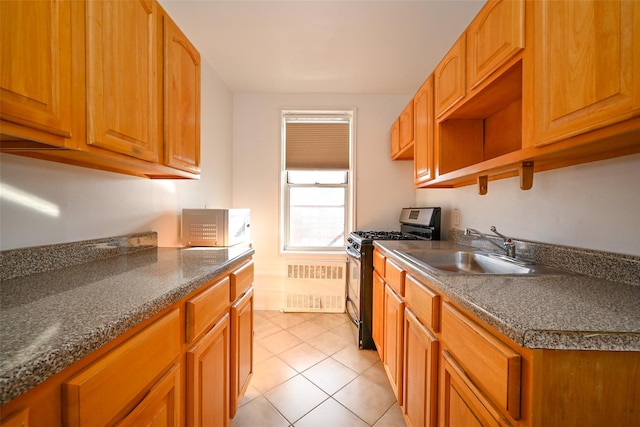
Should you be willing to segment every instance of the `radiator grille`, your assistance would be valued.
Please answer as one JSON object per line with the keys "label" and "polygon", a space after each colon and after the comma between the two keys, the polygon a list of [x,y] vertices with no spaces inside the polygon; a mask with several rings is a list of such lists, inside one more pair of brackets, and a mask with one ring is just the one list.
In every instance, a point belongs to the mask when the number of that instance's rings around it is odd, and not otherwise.
{"label": "radiator grille", "polygon": [[345,271],[346,265],[341,262],[311,264],[307,263],[292,263],[287,265],[287,287],[284,311],[314,312],[318,311],[325,312],[340,313],[344,312],[346,282]]}
{"label": "radiator grille", "polygon": [[288,264],[288,278],[293,279],[297,278],[312,279],[343,280],[344,274],[344,266],[340,265],[321,265],[299,264]]}
{"label": "radiator grille", "polygon": [[344,311],[344,297],[341,295],[305,295],[287,294],[286,308],[289,310],[312,310],[314,311],[319,310],[331,312],[340,312]]}

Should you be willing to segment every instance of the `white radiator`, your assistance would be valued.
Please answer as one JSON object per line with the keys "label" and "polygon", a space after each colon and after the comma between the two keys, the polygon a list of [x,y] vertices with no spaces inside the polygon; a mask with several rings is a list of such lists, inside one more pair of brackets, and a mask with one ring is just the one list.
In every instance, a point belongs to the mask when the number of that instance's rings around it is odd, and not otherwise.
{"label": "white radiator", "polygon": [[287,263],[284,311],[291,312],[322,312],[341,313],[345,311],[346,285],[346,262],[326,261],[328,262],[291,262]]}

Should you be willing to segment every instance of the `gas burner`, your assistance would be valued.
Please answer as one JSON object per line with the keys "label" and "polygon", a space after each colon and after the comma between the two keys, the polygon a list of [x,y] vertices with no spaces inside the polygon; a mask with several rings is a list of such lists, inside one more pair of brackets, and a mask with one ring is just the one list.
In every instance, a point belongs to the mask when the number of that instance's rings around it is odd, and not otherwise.
{"label": "gas burner", "polygon": [[356,231],[351,234],[357,235],[361,240],[417,240],[421,238],[416,235],[399,231]]}

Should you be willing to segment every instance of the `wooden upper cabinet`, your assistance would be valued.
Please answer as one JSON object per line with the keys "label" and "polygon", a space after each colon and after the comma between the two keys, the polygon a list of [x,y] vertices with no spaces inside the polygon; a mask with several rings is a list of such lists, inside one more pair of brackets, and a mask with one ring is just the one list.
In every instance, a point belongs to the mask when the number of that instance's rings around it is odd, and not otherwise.
{"label": "wooden upper cabinet", "polygon": [[414,109],[413,100],[411,100],[391,128],[391,156],[393,160],[409,160],[413,158],[414,126]]}
{"label": "wooden upper cabinet", "polygon": [[395,160],[397,156],[400,151],[400,145],[399,122],[399,117],[393,124],[390,129],[390,144],[391,158]]}
{"label": "wooden upper cabinet", "polygon": [[541,146],[612,124],[640,115],[640,3],[633,1],[614,0],[608,1],[585,0],[581,1],[556,1],[534,2],[535,19],[534,23],[535,45],[534,55],[536,104],[535,133],[536,146]]}
{"label": "wooden upper cabinet", "polygon": [[76,100],[83,102],[83,93],[74,86],[83,83],[74,79],[74,59],[72,55],[72,45],[83,42],[82,26],[74,26],[72,39],[72,2],[44,1],[0,1],[0,43],[2,47],[0,53],[0,116],[2,123],[3,140],[9,140],[13,137],[31,139],[61,147],[73,147],[71,138],[76,137],[74,120],[81,120],[83,114]]}
{"label": "wooden upper cabinet", "polygon": [[473,89],[482,82],[508,60],[523,49],[525,40],[524,27],[524,0],[490,0],[482,9],[467,29],[467,61],[468,83],[469,89]]}
{"label": "wooden upper cabinet", "polygon": [[154,1],[137,0],[113,2],[93,1],[87,2],[87,74],[88,126],[87,145],[157,163],[160,133],[159,128],[159,88],[160,78],[158,58],[158,4]]}
{"label": "wooden upper cabinet", "polygon": [[434,122],[433,99],[433,76],[429,77],[418,91],[414,99],[414,114],[415,118],[414,141],[414,160],[415,186],[435,178],[434,161]]}
{"label": "wooden upper cabinet", "polygon": [[434,74],[435,106],[436,116],[439,117],[448,110],[458,101],[464,97],[466,93],[466,65],[465,54],[466,38],[464,33],[462,35],[445,56],[436,68]]}
{"label": "wooden upper cabinet", "polygon": [[414,109],[413,100],[408,103],[408,104],[403,111],[400,116],[399,133],[400,131],[400,146],[402,150],[414,141]]}
{"label": "wooden upper cabinet", "polygon": [[201,69],[200,54],[170,18],[165,14],[163,18],[164,26],[164,143],[164,163],[168,166],[194,173],[200,173],[200,105]]}

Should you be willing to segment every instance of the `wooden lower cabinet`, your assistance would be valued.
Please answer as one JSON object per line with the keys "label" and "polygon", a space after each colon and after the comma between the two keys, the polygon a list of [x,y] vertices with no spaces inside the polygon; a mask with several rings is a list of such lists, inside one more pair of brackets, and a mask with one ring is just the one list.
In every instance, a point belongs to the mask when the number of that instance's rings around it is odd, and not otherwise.
{"label": "wooden lower cabinet", "polygon": [[437,404],[437,392],[438,340],[418,319],[409,308],[405,308],[404,323],[403,399],[402,410],[405,420],[409,427],[417,427],[436,426]]}
{"label": "wooden lower cabinet", "polygon": [[167,308],[32,389],[0,407],[0,427],[15,427],[39,426],[54,427],[79,427],[112,425],[123,426],[186,426],[229,427],[232,404],[237,405],[247,387],[253,371],[253,290],[251,286],[231,307],[229,300],[232,273],[252,272],[253,262],[249,260],[234,266],[232,270],[215,278]]}
{"label": "wooden lower cabinet", "polygon": [[0,419],[0,425],[4,427],[29,427],[29,409],[23,409],[12,413],[4,418]]}
{"label": "wooden lower cabinet", "polygon": [[442,317],[442,339],[450,353],[482,392],[499,408],[514,419],[520,419],[521,393],[521,372],[522,358],[520,354],[512,349],[487,329],[446,300],[443,304]]}
{"label": "wooden lower cabinet", "polygon": [[[118,423],[131,413],[147,403],[141,397],[160,387],[161,381],[155,380],[169,370],[166,367],[173,366],[180,353],[180,310],[174,309],[159,319],[91,365],[63,383],[63,424],[69,427],[78,426],[84,427]],[[176,404],[180,400],[179,395],[170,411],[180,412]],[[179,392],[179,387],[174,389]]]}
{"label": "wooden lower cabinet", "polygon": [[253,373],[253,309],[254,293],[253,288],[251,288],[231,306],[231,380],[230,417],[233,418],[237,411],[240,400],[244,394],[248,386]]}
{"label": "wooden lower cabinet", "polygon": [[477,388],[447,351],[443,351],[442,384],[442,395],[440,401],[440,425],[444,427],[489,427],[510,425],[506,420],[502,419],[499,412],[493,407],[489,401]]}
{"label": "wooden lower cabinet", "polygon": [[[373,292],[374,341],[379,350],[385,371],[402,411],[406,424],[411,427],[428,426],[460,427],[487,426],[549,427],[580,426],[640,426],[640,351],[628,351],[532,349],[520,346],[454,301],[436,291],[438,284],[411,274],[404,274],[404,297],[395,292],[388,282],[403,276],[397,271],[401,263],[379,262],[374,271]],[[388,270],[391,265],[391,274],[387,271],[387,284],[380,274],[382,268]],[[384,259],[386,253],[376,250],[374,258]]]}
{"label": "wooden lower cabinet", "polygon": [[141,426],[164,427],[175,427],[181,425],[179,407],[180,409],[180,366],[176,364],[169,371],[156,385],[136,408],[121,422],[116,425],[119,427],[132,427]]}
{"label": "wooden lower cabinet", "polygon": [[187,425],[192,427],[207,426],[216,427],[229,425],[229,366],[230,344],[230,329],[229,314],[225,314],[203,338],[187,351]]}
{"label": "wooden lower cabinet", "polygon": [[401,297],[397,295],[389,285],[385,285],[384,304],[384,335],[383,339],[384,343],[383,352],[384,356],[383,361],[384,367],[399,404],[402,405],[403,399],[402,391],[403,355],[403,344],[404,316],[405,304]]}
{"label": "wooden lower cabinet", "polygon": [[372,303],[373,307],[372,320],[372,337],[381,360],[384,362],[384,309],[385,287],[384,281],[377,271],[374,271],[373,276],[373,299]]}

